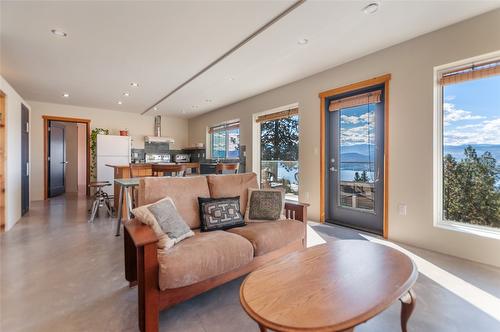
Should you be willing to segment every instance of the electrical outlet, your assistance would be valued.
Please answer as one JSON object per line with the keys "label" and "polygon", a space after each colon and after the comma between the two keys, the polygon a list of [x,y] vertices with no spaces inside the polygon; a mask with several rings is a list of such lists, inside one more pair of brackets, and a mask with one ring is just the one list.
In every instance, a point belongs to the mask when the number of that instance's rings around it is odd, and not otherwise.
{"label": "electrical outlet", "polygon": [[404,216],[408,215],[407,214],[407,205],[402,203],[400,203],[398,207],[399,215]]}

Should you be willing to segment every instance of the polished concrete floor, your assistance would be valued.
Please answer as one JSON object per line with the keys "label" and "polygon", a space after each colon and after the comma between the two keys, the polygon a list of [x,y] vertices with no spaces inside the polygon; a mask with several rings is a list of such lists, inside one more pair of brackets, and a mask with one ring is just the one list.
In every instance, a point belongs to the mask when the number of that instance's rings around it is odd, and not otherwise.
{"label": "polished concrete floor", "polygon": [[[84,197],[68,196],[32,204],[30,212],[10,231],[1,235],[1,317],[0,331],[137,331],[136,288],[130,289],[124,279],[123,268],[122,238],[113,236],[113,220],[104,216],[97,219],[94,224],[87,224],[87,203]],[[404,247],[413,256],[421,270],[415,289],[418,297],[416,309],[409,323],[409,331],[500,331],[500,269],[416,248]],[[223,331],[258,331],[257,325],[242,310],[239,303],[238,292],[242,279],[240,278],[161,313],[160,331],[198,331],[202,332]],[[356,331],[399,331],[399,303],[396,303],[381,314],[356,328]],[[311,229],[310,239],[318,241],[332,241],[357,238],[378,241],[378,239],[347,229],[316,224]]]}

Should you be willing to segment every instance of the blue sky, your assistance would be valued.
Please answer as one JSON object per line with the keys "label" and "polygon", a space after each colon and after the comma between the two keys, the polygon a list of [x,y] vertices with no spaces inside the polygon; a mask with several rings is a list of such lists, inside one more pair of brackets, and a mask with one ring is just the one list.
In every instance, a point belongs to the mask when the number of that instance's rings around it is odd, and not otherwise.
{"label": "blue sky", "polygon": [[468,81],[462,83],[445,86],[443,98],[444,98],[444,141],[445,145],[479,144],[500,144],[500,75],[483,79]]}
{"label": "blue sky", "polygon": [[348,108],[340,110],[341,124],[341,128],[340,132],[342,145],[368,144],[369,143],[374,144],[374,123],[375,125],[374,116],[375,116],[373,103],[370,105],[366,105]]}

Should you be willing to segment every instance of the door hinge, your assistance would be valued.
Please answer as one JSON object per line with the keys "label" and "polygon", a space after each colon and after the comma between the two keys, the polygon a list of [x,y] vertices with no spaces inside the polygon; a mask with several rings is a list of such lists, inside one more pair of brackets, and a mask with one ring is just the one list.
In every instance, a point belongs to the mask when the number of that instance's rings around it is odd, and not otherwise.
{"label": "door hinge", "polygon": [[49,162],[51,160],[50,156],[48,156],[47,159]]}
{"label": "door hinge", "polygon": [[49,126],[48,129],[49,133],[51,130],[51,128]]}

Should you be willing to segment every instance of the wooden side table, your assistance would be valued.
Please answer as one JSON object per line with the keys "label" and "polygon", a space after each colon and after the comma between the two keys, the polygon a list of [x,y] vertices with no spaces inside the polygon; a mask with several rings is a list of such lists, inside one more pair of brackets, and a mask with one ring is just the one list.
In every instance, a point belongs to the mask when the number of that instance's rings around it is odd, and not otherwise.
{"label": "wooden side table", "polygon": [[246,313],[258,323],[261,331],[265,331],[269,328],[275,331],[353,331],[354,327],[368,320],[387,308],[396,301],[400,300],[402,304],[401,317],[401,329],[405,332],[408,320],[414,309],[416,298],[412,288],[418,276],[417,268],[408,256],[390,247],[362,240],[340,240],[332,243],[305,249],[278,259],[263,268],[253,272],[243,281],[240,290],[240,301]]}

